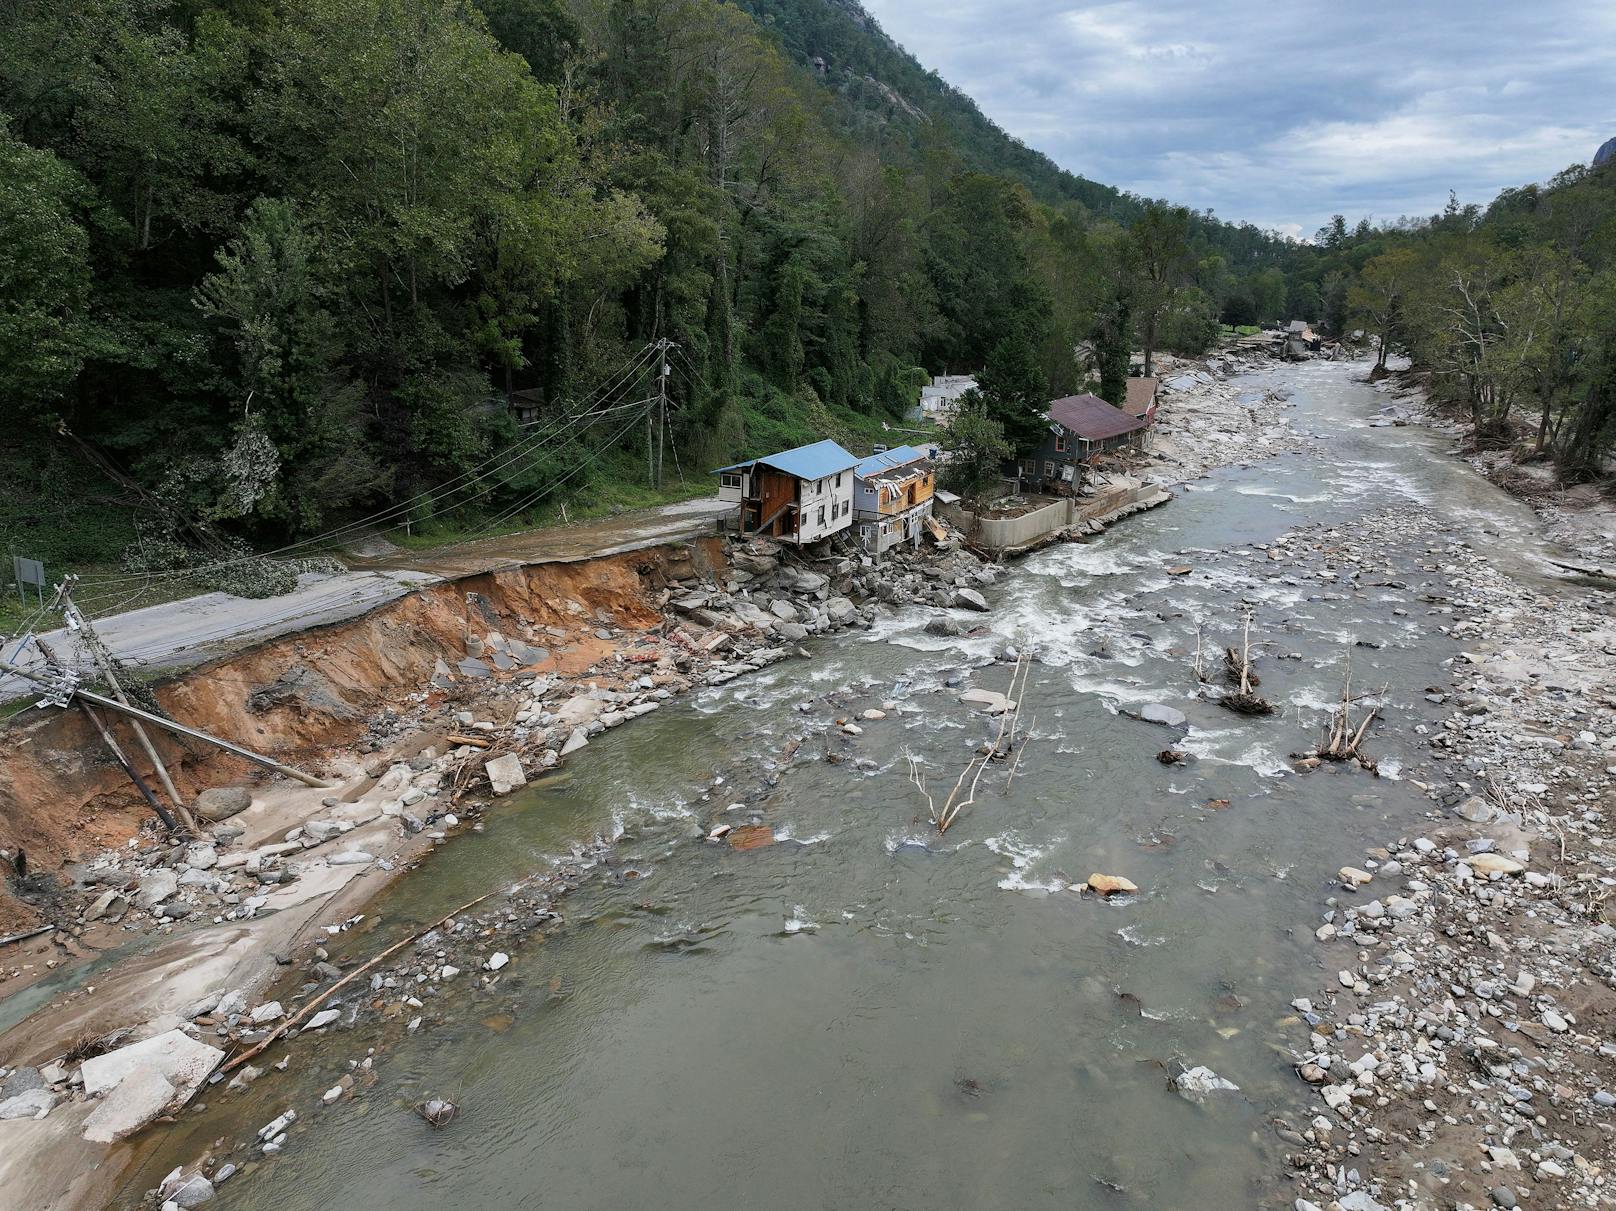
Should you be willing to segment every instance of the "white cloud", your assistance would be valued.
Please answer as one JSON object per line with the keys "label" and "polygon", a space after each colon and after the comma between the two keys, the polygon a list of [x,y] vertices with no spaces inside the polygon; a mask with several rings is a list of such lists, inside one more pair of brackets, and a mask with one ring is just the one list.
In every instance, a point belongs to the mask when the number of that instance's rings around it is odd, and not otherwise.
{"label": "white cloud", "polygon": [[1448,4],[1410,5],[1404,0],[1366,0],[1319,15],[1248,0],[1125,0],[1096,4],[1055,0],[866,0],[888,32],[971,97],[1001,126],[1072,170],[1119,187],[1274,227],[1311,232],[1334,211],[1386,217],[1439,210],[1451,187],[1465,200],[1487,202],[1500,188],[1546,178],[1571,163],[1583,161],[1616,129],[1610,82],[1616,78],[1616,6],[1542,0],[1527,9],[1506,0],[1475,0],[1460,13]]}

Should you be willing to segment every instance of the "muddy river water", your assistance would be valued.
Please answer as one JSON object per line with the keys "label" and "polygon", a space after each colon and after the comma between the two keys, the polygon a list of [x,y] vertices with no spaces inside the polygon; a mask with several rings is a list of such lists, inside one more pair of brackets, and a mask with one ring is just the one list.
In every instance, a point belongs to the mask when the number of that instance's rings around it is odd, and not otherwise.
{"label": "muddy river water", "polygon": [[[1427,768],[1416,726],[1441,717],[1424,696],[1456,649],[1438,630],[1444,579],[1427,537],[1387,548],[1384,573],[1332,584],[1268,558],[1259,545],[1304,526],[1342,526],[1387,507],[1438,516],[1449,533],[1498,551],[1531,550],[1534,519],[1419,429],[1370,426],[1386,398],[1354,380],[1364,368],[1311,363],[1254,378],[1251,387],[1288,386],[1300,451],[1198,480],[1174,501],[1084,544],[1055,546],[1020,563],[992,591],[991,636],[929,636],[917,611],[603,735],[558,778],[496,804],[483,829],[443,847],[372,907],[382,926],[344,951],[351,958],[594,835],[620,836],[612,857],[562,904],[568,926],[544,945],[523,946],[493,993],[460,985],[435,1000],[419,1033],[349,1031],[292,1046],[292,1068],[184,1120],[162,1161],[191,1158],[213,1137],[242,1138],[288,1105],[303,1116],[284,1151],[221,1188],[219,1205],[244,1211],[382,1208],[1177,1208],[1273,1204],[1281,1151],[1272,1120],[1307,1118],[1284,1048],[1306,1038],[1280,1021],[1320,977],[1311,936],[1335,871],[1430,808],[1411,781]],[[928,827],[903,754],[912,752],[944,789],[996,724],[957,701],[959,684],[1006,689],[1005,644],[1035,652],[1023,721],[1037,717],[1013,786],[997,770],[946,837]],[[1386,776],[1332,768],[1297,776],[1285,758],[1318,738],[1349,644],[1351,652],[1363,684],[1388,684],[1388,721],[1371,742]],[[1248,720],[1194,697],[1190,660],[1198,625],[1211,645],[1236,639],[1246,605],[1269,654],[1259,666],[1277,717]],[[1184,711],[1192,763],[1168,768],[1155,759],[1175,735],[1124,713],[1150,702]],[[781,841],[746,853],[700,840],[715,819],[771,822]],[[1168,1087],[1172,1061],[1207,1066],[1240,1088],[1195,1103]],[[364,1095],[322,1108],[319,1096],[369,1046],[380,1044]],[[1106,902],[1068,890],[1096,870],[1132,878],[1140,894]],[[463,1118],[434,1132],[408,1110],[429,1091],[459,1100]],[[828,731],[831,719],[892,700],[901,708],[852,739]],[[129,1193],[155,1184],[156,1158]]]}

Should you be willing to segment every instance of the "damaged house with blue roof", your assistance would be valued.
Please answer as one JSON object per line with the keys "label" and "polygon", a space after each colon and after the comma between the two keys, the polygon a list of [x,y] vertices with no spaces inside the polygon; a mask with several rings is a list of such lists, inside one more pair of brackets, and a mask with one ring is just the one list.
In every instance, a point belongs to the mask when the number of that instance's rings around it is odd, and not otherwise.
{"label": "damaged house with blue roof", "polygon": [[826,440],[719,468],[719,500],[734,502],[738,507],[738,531],[744,538],[760,535],[795,544],[810,544],[849,528],[852,523],[855,466],[860,461],[833,440]]}

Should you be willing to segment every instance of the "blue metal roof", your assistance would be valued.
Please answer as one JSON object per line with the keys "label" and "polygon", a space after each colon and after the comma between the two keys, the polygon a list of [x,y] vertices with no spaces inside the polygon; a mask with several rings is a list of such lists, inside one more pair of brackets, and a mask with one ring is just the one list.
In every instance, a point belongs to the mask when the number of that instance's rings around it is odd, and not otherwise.
{"label": "blue metal roof", "polygon": [[827,439],[812,444],[715,469],[714,473],[739,470],[762,464],[804,480],[819,479],[848,470],[857,464],[857,458],[832,440]]}
{"label": "blue metal roof", "polygon": [[902,445],[867,457],[859,461],[855,467],[855,475],[866,478],[929,457],[926,452],[909,445]]}

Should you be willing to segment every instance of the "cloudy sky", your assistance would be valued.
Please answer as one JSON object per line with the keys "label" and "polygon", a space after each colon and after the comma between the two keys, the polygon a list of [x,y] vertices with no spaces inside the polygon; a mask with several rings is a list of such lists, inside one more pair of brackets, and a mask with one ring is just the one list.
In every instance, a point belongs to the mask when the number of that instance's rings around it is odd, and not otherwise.
{"label": "cloudy sky", "polygon": [[1545,179],[1571,163],[1587,163],[1600,143],[1616,134],[1616,2],[1356,0],[1320,5],[1207,0],[1094,3],[1070,0],[865,0],[865,6],[904,47],[968,95],[999,125],[1069,169],[1100,181],[1293,234],[1310,235],[1335,212],[1384,220],[1439,211],[1451,187],[1463,201],[1489,202],[1501,187]]}

